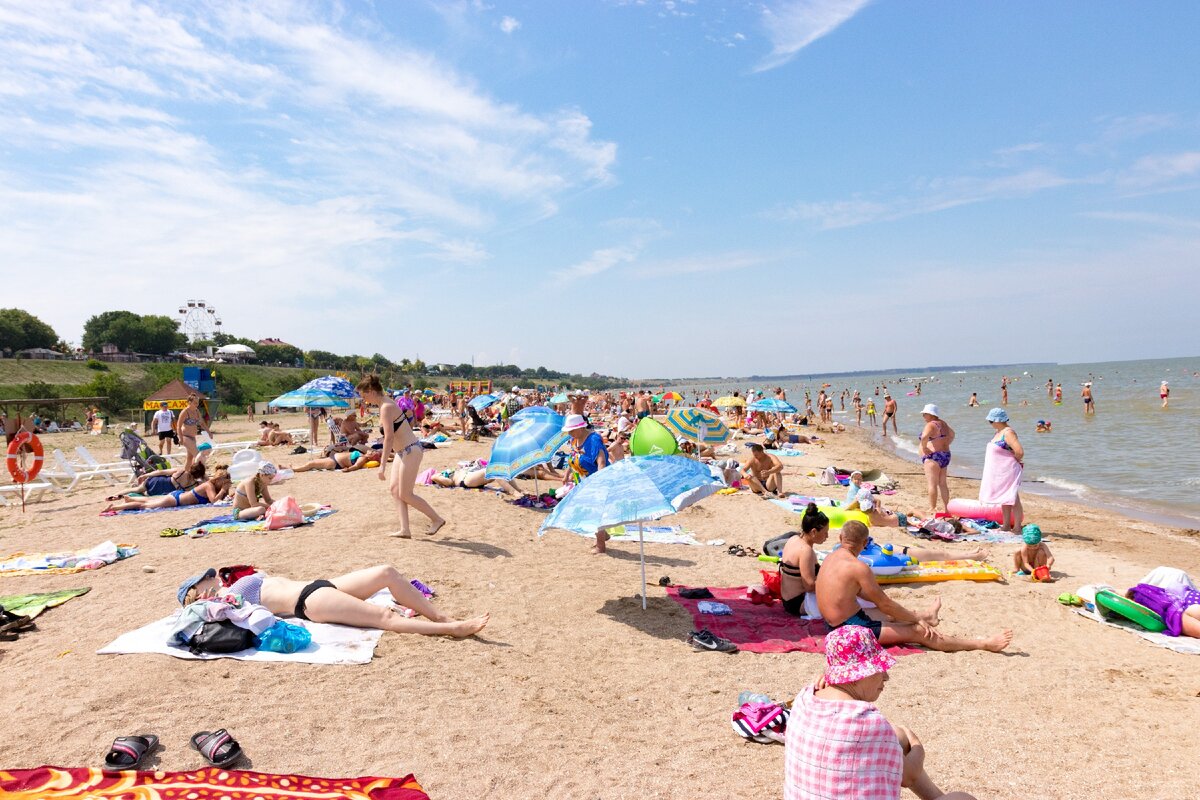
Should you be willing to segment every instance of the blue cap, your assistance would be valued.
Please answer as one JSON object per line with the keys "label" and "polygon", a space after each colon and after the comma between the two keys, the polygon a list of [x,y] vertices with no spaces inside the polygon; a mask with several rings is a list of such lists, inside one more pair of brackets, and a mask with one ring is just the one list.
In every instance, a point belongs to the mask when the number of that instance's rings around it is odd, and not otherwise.
{"label": "blue cap", "polygon": [[986,417],[987,421],[993,423],[999,422],[1006,423],[1010,420],[1008,413],[1003,408],[993,408],[988,413]]}
{"label": "blue cap", "polygon": [[184,599],[189,590],[193,588],[198,583],[208,578],[215,577],[216,573],[215,569],[210,567],[204,572],[192,576],[185,580],[180,586],[177,595],[177,599],[181,606],[184,605]]}

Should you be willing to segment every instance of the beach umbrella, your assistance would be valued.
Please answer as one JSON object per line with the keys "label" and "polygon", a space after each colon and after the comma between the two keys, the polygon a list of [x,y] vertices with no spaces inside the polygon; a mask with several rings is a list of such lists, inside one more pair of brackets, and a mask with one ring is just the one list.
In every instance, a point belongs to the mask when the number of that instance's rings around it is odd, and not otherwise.
{"label": "beach umbrella", "polygon": [[482,411],[486,408],[497,403],[502,399],[502,395],[498,394],[482,394],[471,399],[468,404],[478,411]]}
{"label": "beach umbrella", "polygon": [[777,413],[797,413],[796,407],[786,401],[775,398],[762,398],[751,403],[747,406],[748,410],[755,412]]}
{"label": "beach umbrella", "polygon": [[583,535],[594,535],[599,529],[634,523],[638,524],[642,587],[642,608],[646,609],[646,577],[642,523],[673,514],[714,493],[724,485],[702,463],[678,456],[632,456],[621,460],[586,477],[567,494],[550,513],[539,530],[539,535],[549,528],[559,528]]}
{"label": "beach umbrella", "polygon": [[510,420],[519,420],[528,417],[551,415],[561,418],[563,418],[550,408],[546,406],[538,406],[529,406],[521,409],[511,416]]}
{"label": "beach umbrella", "polygon": [[685,439],[704,444],[723,444],[730,436],[730,429],[719,416],[700,408],[688,407],[673,409],[667,412],[665,419],[666,426]]}
{"label": "beach umbrella", "polygon": [[562,404],[569,402],[569,396],[565,393],[559,393],[550,398],[548,402],[554,405]]}
{"label": "beach umbrella", "polygon": [[668,400],[674,402],[678,402],[684,399],[682,395],[674,391],[668,391],[660,395],[660,400]]}
{"label": "beach umbrella", "polygon": [[714,406],[721,408],[746,406],[745,400],[741,397],[725,396],[714,401]]}
{"label": "beach umbrella", "polygon": [[339,398],[347,399],[360,397],[358,393],[350,382],[344,378],[330,375],[312,380],[300,387],[300,390],[315,390]]}
{"label": "beach umbrella", "polygon": [[484,475],[490,478],[497,477],[510,480],[536,465],[549,462],[557,451],[565,444],[570,435],[562,430],[565,420],[563,416],[551,413],[531,415],[516,421],[495,440]]}
{"label": "beach umbrella", "polygon": [[284,408],[349,408],[349,401],[322,391],[302,387],[282,395],[269,402],[269,407]]}
{"label": "beach umbrella", "polygon": [[665,426],[654,418],[648,416],[639,421],[630,438],[629,448],[631,453],[638,456],[663,455],[675,455],[678,451],[678,444],[674,436]]}

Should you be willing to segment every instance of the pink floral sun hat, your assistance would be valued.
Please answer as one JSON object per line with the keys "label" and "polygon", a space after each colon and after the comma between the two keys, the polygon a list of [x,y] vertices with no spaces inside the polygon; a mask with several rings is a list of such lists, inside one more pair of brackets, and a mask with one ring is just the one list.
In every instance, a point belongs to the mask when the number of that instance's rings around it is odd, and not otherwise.
{"label": "pink floral sun hat", "polygon": [[830,632],[826,637],[825,643],[827,663],[825,678],[828,684],[837,685],[853,682],[890,669],[895,665],[896,659],[884,652],[869,629],[854,625],[847,625]]}

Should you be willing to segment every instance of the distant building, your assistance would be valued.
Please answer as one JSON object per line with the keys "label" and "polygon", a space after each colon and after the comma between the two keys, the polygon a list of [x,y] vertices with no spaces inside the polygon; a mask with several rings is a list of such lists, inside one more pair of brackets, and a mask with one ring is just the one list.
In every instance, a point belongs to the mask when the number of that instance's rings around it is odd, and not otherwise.
{"label": "distant building", "polygon": [[94,354],[94,357],[99,360],[109,362],[136,362],[142,359],[135,353],[122,353],[117,345],[110,343],[103,343],[99,354]]}
{"label": "distant building", "polygon": [[258,345],[266,345],[288,347],[295,347],[295,346],[277,338],[265,338],[257,342]]}
{"label": "distant building", "polygon": [[45,348],[28,348],[16,352],[14,357],[18,358],[48,360],[60,360],[65,358],[64,354]]}

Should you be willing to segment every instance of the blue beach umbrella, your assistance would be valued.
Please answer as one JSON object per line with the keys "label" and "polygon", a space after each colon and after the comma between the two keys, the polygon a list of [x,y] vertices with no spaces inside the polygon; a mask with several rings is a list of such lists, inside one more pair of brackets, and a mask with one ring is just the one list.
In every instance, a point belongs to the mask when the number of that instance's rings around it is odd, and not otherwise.
{"label": "blue beach umbrella", "polygon": [[550,398],[548,402],[554,405],[563,404],[569,402],[569,396],[565,393],[558,393]]}
{"label": "blue beach umbrella", "polygon": [[347,379],[331,375],[312,380],[302,386],[298,390],[315,390],[338,398],[347,399],[360,397],[352,384]]}
{"label": "blue beach umbrella", "polygon": [[562,431],[564,416],[552,414],[532,415],[516,421],[495,440],[485,473],[488,478],[497,477],[510,480],[538,464],[549,462],[570,436]]}
{"label": "blue beach umbrella", "polygon": [[723,485],[703,463],[679,456],[634,456],[623,459],[584,478],[553,510],[540,528],[539,534],[550,528],[559,528],[583,535],[593,535],[600,529],[631,523],[638,523],[642,582],[642,608],[646,609],[646,582],[642,523],[673,514],[719,490]]}
{"label": "blue beach umbrella", "polygon": [[754,412],[781,413],[797,413],[796,407],[785,401],[775,398],[763,398],[750,403],[747,407],[748,410]]}
{"label": "blue beach umbrella", "polygon": [[562,419],[561,415],[546,406],[530,406],[521,409],[511,416],[510,420],[519,420],[527,417],[553,415]]}
{"label": "blue beach umbrella", "polygon": [[348,401],[325,392],[302,387],[282,395],[269,402],[269,407],[284,408],[345,408],[349,407]]}
{"label": "blue beach umbrella", "polygon": [[474,397],[469,401],[468,405],[474,408],[478,411],[482,411],[486,408],[500,401],[502,396],[501,394],[484,394]]}
{"label": "blue beach umbrella", "polygon": [[689,440],[706,444],[722,444],[727,441],[731,431],[720,417],[703,409],[689,407],[673,409],[667,412],[665,420],[667,426],[680,436]]}

